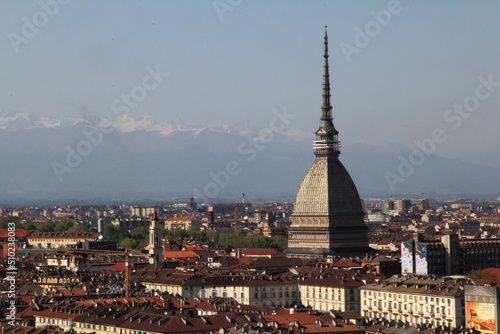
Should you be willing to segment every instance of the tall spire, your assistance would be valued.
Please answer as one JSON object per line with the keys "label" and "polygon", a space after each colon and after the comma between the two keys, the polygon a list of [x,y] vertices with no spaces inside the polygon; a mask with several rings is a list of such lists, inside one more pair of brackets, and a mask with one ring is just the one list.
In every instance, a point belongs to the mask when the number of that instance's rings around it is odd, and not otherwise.
{"label": "tall spire", "polygon": [[340,143],[338,140],[338,131],[335,129],[332,118],[332,113],[330,86],[328,57],[329,59],[328,48],[328,37],[325,25],[324,46],[323,82],[322,97],[323,97],[322,114],[319,128],[316,132],[316,139],[313,145],[316,156],[338,156],[340,153]]}
{"label": "tall spire", "polygon": [[323,77],[323,104],[322,108],[323,112],[322,118],[327,119],[331,118],[331,113],[332,107],[330,101],[331,96],[330,91],[329,69],[328,58],[329,57],[328,50],[328,43],[327,26],[325,26],[324,45],[324,53],[323,58],[324,56]]}

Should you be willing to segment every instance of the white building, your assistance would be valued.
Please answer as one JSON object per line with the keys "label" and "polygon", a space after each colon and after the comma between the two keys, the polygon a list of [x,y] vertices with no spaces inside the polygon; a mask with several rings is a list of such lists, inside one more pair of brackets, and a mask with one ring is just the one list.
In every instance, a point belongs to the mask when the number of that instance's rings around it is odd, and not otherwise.
{"label": "white building", "polygon": [[408,276],[395,276],[380,283],[369,284],[360,288],[361,315],[371,318],[382,318],[389,320],[401,321],[414,326],[421,324],[430,324],[434,327],[441,326],[455,328],[465,325],[464,290],[465,280],[457,280],[449,278],[423,278]]}

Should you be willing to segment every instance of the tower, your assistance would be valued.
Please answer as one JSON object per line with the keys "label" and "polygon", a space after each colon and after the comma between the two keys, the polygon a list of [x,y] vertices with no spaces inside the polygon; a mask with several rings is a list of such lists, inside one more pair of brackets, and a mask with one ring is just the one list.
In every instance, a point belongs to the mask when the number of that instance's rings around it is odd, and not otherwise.
{"label": "tower", "polygon": [[287,256],[294,257],[309,258],[331,254],[351,252],[361,253],[368,249],[368,229],[364,222],[364,214],[361,201],[355,185],[349,174],[339,159],[340,149],[339,133],[335,128],[333,123],[332,114],[328,57],[328,37],[325,29],[324,44],[324,60],[322,98],[323,102],[319,128],[316,132],[316,139],[313,144],[314,152],[316,159],[306,174],[301,184],[296,197],[293,213],[291,217],[292,224],[288,233],[288,241]]}
{"label": "tower", "polygon": [[154,265],[161,264],[163,260],[163,250],[161,233],[162,227],[158,216],[155,210],[150,226],[149,231],[149,263]]}

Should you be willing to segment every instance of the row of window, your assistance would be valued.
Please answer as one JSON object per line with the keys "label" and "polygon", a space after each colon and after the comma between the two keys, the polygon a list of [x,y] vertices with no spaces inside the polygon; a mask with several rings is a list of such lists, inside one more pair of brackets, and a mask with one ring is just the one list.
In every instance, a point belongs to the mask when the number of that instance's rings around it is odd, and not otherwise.
{"label": "row of window", "polygon": [[[89,329],[95,331],[113,332],[117,332],[118,328],[111,326],[106,326],[87,323],[75,323],[77,328]],[[68,327],[74,325],[70,323],[66,320],[40,317],[39,320],[40,323],[36,326],[55,325],[65,326]],[[120,329],[120,333],[125,334],[135,334],[138,333],[134,330],[124,330]],[[141,334],[149,334],[146,332],[141,332]]]}
{"label": "row of window", "polygon": [[[423,296],[417,296],[402,294],[391,293],[381,292],[373,292],[373,297],[386,298],[390,298],[414,301],[430,302],[434,302],[437,304],[441,303],[451,305],[451,299],[447,298],[443,298]],[[363,291],[363,297],[372,296],[372,291]]]}

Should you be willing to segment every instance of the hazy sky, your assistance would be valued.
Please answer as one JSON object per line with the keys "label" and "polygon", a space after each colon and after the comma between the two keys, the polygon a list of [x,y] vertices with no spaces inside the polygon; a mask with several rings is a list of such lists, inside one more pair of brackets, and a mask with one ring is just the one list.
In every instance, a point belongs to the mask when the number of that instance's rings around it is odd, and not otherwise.
{"label": "hazy sky", "polygon": [[[0,0],[0,112],[10,110],[54,117],[82,114],[105,116],[116,116],[122,94],[136,93],[138,104],[129,111],[133,117],[147,116],[166,121],[180,119],[189,123],[197,122],[213,125],[249,120],[260,126],[266,126],[273,115],[271,110],[286,108],[295,118],[290,126],[310,131],[316,130],[320,113],[324,26],[328,25],[330,41],[330,64],[335,123],[343,144],[365,143],[385,145],[395,142],[415,147],[414,141],[429,139],[434,128],[442,129],[447,139],[436,145],[438,154],[495,165],[499,154],[500,61],[500,1],[417,1],[292,1],[220,0],[199,1],[39,0]],[[146,75],[156,69],[170,74],[161,76],[158,83]],[[448,110],[455,104],[468,104],[469,111]]]}

